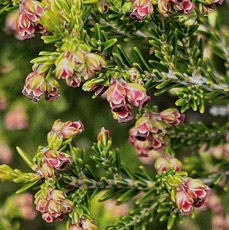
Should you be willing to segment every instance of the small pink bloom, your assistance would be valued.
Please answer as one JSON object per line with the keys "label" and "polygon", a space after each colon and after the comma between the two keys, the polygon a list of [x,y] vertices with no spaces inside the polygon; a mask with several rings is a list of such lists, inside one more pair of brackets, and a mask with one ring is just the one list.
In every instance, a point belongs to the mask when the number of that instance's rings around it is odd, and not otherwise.
{"label": "small pink bloom", "polygon": [[65,77],[66,83],[67,85],[74,88],[79,87],[82,81],[80,77],[78,77],[75,75],[71,76],[67,76]]}
{"label": "small pink bloom", "polygon": [[105,60],[100,55],[93,53],[87,53],[85,56],[85,60],[87,68],[87,70],[89,77],[93,77],[95,72],[100,71],[106,64]]}
{"label": "small pink bloom", "polygon": [[41,170],[43,177],[47,179],[47,178],[51,178],[54,177],[55,173],[54,168],[50,165],[51,164],[47,162],[49,161],[44,161],[42,164]]}
{"label": "small pink bloom", "polygon": [[48,207],[48,203],[47,200],[42,197],[39,197],[37,200],[36,198],[34,203],[36,204],[36,210],[43,213],[43,212],[47,212],[48,208],[47,210]]}
{"label": "small pink bloom", "polygon": [[194,202],[192,198],[185,190],[183,186],[184,185],[180,185],[177,187],[176,194],[176,203],[182,215],[187,215],[191,213],[192,213],[193,209],[193,202]]}
{"label": "small pink bloom", "polygon": [[127,104],[126,106],[119,108],[120,109],[116,112],[113,112],[115,118],[119,120],[117,121],[121,123],[123,122],[127,122],[133,119],[132,112],[131,113],[132,108],[131,106]]}
{"label": "small pink bloom", "polygon": [[183,124],[185,116],[184,114],[180,114],[176,109],[167,109],[160,113],[161,120],[167,124],[173,126],[175,126]]}
{"label": "small pink bloom", "polygon": [[146,95],[146,89],[142,86],[138,84],[134,83],[126,83],[125,86],[126,95],[127,99],[131,104],[140,108],[140,109],[145,107],[145,106],[150,99],[150,97]]}
{"label": "small pink bloom", "polygon": [[54,218],[56,218],[60,216],[62,215],[60,214],[62,214],[60,205],[52,199],[51,198],[48,202],[47,209],[48,213]]}
{"label": "small pink bloom", "polygon": [[186,14],[190,14],[194,9],[195,8],[195,4],[193,3],[189,0],[170,0],[171,3],[173,3],[173,8],[178,11],[181,11]]}
{"label": "small pink bloom", "polygon": [[83,230],[98,230],[97,226],[96,228],[96,225],[93,224],[92,221],[86,218],[81,218],[81,220],[80,220]]}
{"label": "small pink bloom", "polygon": [[160,158],[159,156],[155,162],[155,168],[158,173],[161,173],[168,170],[170,167],[168,159],[164,156],[160,156]]}
{"label": "small pink bloom", "polygon": [[146,139],[150,134],[152,128],[152,124],[149,118],[144,116],[137,120],[137,121],[135,125],[134,130],[135,131],[134,135],[136,139],[142,141],[146,140]]}
{"label": "small pink bloom", "polygon": [[196,179],[188,178],[184,180],[184,184],[187,188],[187,190],[191,197],[193,198],[194,202],[193,206],[198,207],[200,207],[204,202],[206,198],[210,193],[210,188],[201,181]]}
{"label": "small pink bloom", "polygon": [[22,93],[27,97],[32,100],[37,101],[39,100],[42,95],[46,90],[45,74],[40,74],[36,71],[34,71],[29,74],[28,75],[25,81],[25,84]]}
{"label": "small pink bloom", "polygon": [[27,129],[29,125],[28,123],[28,119],[24,106],[20,105],[18,106],[7,113],[5,117],[5,127],[9,130],[20,130]]}
{"label": "small pink bloom", "polygon": [[54,217],[52,216],[47,212],[46,212],[42,214],[42,218],[47,222],[50,223],[54,221]]}
{"label": "small pink bloom", "polygon": [[21,36],[25,39],[29,39],[34,37],[35,36],[34,33],[35,32],[34,25],[29,19],[25,13],[21,12],[20,12],[18,17],[17,19],[16,26],[17,30]]}
{"label": "small pink bloom", "polygon": [[152,1],[150,0],[136,0],[134,4],[134,7],[131,14],[129,15],[133,18],[139,21],[142,21],[145,17],[153,12],[153,8]]}
{"label": "small pink bloom", "polygon": [[66,53],[60,56],[55,63],[56,67],[56,74],[57,78],[62,78],[67,79],[65,78],[69,77],[73,76],[74,72],[74,68],[76,64],[75,63],[73,59],[73,54],[70,52],[66,52]]}
{"label": "small pink bloom", "polygon": [[58,82],[53,78],[52,77],[48,77],[46,80],[46,91],[44,92],[45,96],[45,100],[50,101],[57,100],[55,99],[59,98],[59,95],[58,90],[59,86]]}
{"label": "small pink bloom", "polygon": [[58,133],[61,137],[66,138],[72,138],[76,135],[82,133],[84,131],[84,127],[81,121],[77,121],[71,122],[72,121],[63,122],[59,119],[55,121],[52,128],[52,131]]}
{"label": "small pink bloom", "polygon": [[26,14],[30,21],[35,22],[37,22],[38,18],[42,15],[43,9],[43,8],[39,2],[31,0],[22,0],[21,5],[20,4],[21,11],[22,11]]}
{"label": "small pink bloom", "polygon": [[107,99],[110,104],[111,107],[113,112],[116,112],[123,111],[125,106],[126,106],[127,102],[126,101],[126,92],[124,86],[125,82],[121,79],[122,80],[114,80],[110,85],[107,91]]}
{"label": "small pink bloom", "polygon": [[8,145],[4,143],[0,142],[0,163],[6,164],[10,164],[13,158],[13,154],[12,151]]}
{"label": "small pink bloom", "polygon": [[51,150],[47,149],[44,153],[45,158],[44,159],[50,166],[58,170],[63,171],[65,170],[68,165],[68,164],[72,162],[72,160],[71,156],[65,153],[61,153],[61,152],[55,150]]}

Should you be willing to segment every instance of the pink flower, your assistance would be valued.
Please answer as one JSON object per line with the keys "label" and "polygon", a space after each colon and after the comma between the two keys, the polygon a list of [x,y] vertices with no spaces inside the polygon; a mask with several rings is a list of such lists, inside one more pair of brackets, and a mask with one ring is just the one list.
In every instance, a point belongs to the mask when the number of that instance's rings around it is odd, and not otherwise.
{"label": "pink flower", "polygon": [[155,169],[156,169],[158,173],[162,173],[162,172],[166,171],[171,168],[174,168],[176,172],[180,172],[181,171],[181,167],[182,163],[177,159],[169,155],[166,155],[158,157],[156,161],[155,162]]}
{"label": "pink flower", "polygon": [[10,164],[13,158],[12,150],[10,148],[7,144],[0,142],[0,162],[4,164]]}
{"label": "pink flower", "polygon": [[161,120],[167,124],[173,126],[175,126],[183,124],[185,117],[185,115],[184,114],[180,114],[176,109],[167,109],[160,113]]}
{"label": "pink flower", "polygon": [[144,116],[137,120],[137,121],[135,125],[134,130],[135,134],[134,132],[133,134],[137,140],[144,141],[149,136],[152,129],[152,124],[149,118]]}
{"label": "pink flower", "polygon": [[125,83],[124,80],[120,79],[122,80],[114,80],[110,85],[107,91],[107,99],[110,104],[111,107],[113,112],[116,112],[123,111],[127,103],[126,98],[126,92],[124,86]]}
{"label": "pink flower", "polygon": [[183,186],[184,185],[179,185],[176,190],[176,203],[182,215],[187,215],[191,213],[192,213],[193,209],[193,202],[194,202],[191,196],[188,194]]}
{"label": "pink flower", "polygon": [[190,14],[194,9],[195,8],[195,4],[193,3],[189,0],[170,0],[171,3],[173,3],[173,8],[178,11],[181,11],[186,14]]}
{"label": "pink flower", "polygon": [[28,123],[28,119],[24,106],[20,105],[18,105],[18,106],[7,113],[5,117],[5,127],[9,130],[20,130],[27,129],[29,125]]}
{"label": "pink flower", "polygon": [[137,106],[142,109],[146,104],[149,101],[150,97],[146,95],[146,91],[143,86],[133,83],[127,83],[122,79],[114,80],[113,78],[109,87],[107,91],[107,99],[115,116],[117,117],[119,122],[125,122],[133,119],[131,111],[132,109],[132,105]]}
{"label": "pink flower", "polygon": [[39,2],[31,0],[22,0],[21,5],[20,4],[21,11],[23,11],[27,16],[29,20],[33,22],[37,22],[39,17],[42,15],[43,9],[43,8]]}
{"label": "pink flower", "polygon": [[152,1],[150,0],[136,0],[134,4],[134,7],[131,14],[129,15],[133,18],[139,21],[142,21],[145,17],[153,12],[153,8]]}
{"label": "pink flower", "polygon": [[140,109],[145,107],[145,106],[150,99],[150,97],[146,95],[146,89],[141,85],[134,83],[126,83],[125,86],[126,95],[128,102],[129,102],[133,105],[139,107]]}
{"label": "pink flower", "polygon": [[71,156],[65,153],[62,153],[56,150],[52,150],[46,149],[44,151],[44,161],[46,162],[52,167],[58,170],[63,171],[65,170],[68,165],[68,164],[72,162],[72,160]]}
{"label": "pink flower", "polygon": [[176,190],[176,203],[178,207],[182,214],[183,215],[187,215],[191,213],[193,209],[193,207],[198,207],[202,206],[207,197],[210,193],[210,188],[201,181],[196,179],[189,178],[185,178],[183,183],[178,186]]}
{"label": "pink flower", "polygon": [[52,131],[59,134],[60,137],[65,138],[72,138],[76,135],[82,133],[84,130],[84,126],[82,122],[81,121],[77,121],[71,122],[72,121],[63,122],[59,119],[55,121],[52,128]]}
{"label": "pink flower", "polygon": [[49,161],[45,161],[45,159],[42,164],[41,169],[42,174],[45,179],[54,177],[55,173],[55,171],[51,164],[47,162]]}
{"label": "pink flower", "polygon": [[73,207],[73,203],[69,200],[66,197],[65,193],[59,190],[52,189],[48,189],[48,191],[44,190],[38,192],[34,202],[36,205],[36,209],[42,213],[42,218],[47,222],[59,221],[63,219],[64,218],[64,214],[67,213],[71,212]]}
{"label": "pink flower", "polygon": [[87,70],[89,77],[93,77],[95,72],[100,71],[106,64],[105,60],[99,55],[94,53],[87,53],[85,56],[85,60],[87,68]]}
{"label": "pink flower", "polygon": [[55,64],[56,64],[56,74],[57,78],[62,78],[67,79],[65,78],[72,77],[74,73],[74,71],[75,63],[73,59],[73,55],[69,52],[64,53],[66,54],[60,56],[57,60]]}
{"label": "pink flower", "polygon": [[206,198],[210,193],[210,188],[201,181],[196,179],[188,178],[184,180],[185,187],[186,186],[188,188],[188,192],[193,199],[194,201],[193,206],[198,207],[200,207],[204,202]]}
{"label": "pink flower", "polygon": [[34,71],[29,74],[28,75],[25,81],[25,84],[22,93],[31,100],[38,101],[40,100],[40,98],[42,95],[46,90],[45,74],[41,74],[37,71]]}
{"label": "pink flower", "polygon": [[32,23],[24,12],[20,12],[18,17],[17,19],[16,26],[17,30],[21,36],[25,39],[29,39],[34,37],[35,36],[34,33],[35,31],[34,24]]}
{"label": "pink flower", "polygon": [[86,218],[81,218],[81,220],[80,220],[83,230],[98,230],[97,226],[92,223],[92,221]]}

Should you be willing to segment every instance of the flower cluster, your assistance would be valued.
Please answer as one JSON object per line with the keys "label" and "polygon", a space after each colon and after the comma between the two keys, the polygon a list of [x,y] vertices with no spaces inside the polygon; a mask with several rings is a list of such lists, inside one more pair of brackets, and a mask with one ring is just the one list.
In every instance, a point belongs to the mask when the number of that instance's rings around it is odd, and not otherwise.
{"label": "flower cluster", "polygon": [[210,188],[201,181],[197,179],[187,178],[185,178],[182,184],[178,185],[176,189],[176,195],[175,200],[176,204],[182,215],[187,215],[191,213],[192,213],[194,207],[198,207],[202,206],[207,197],[210,193]]}
{"label": "flower cluster", "polygon": [[55,170],[64,171],[68,165],[72,162],[72,158],[70,155],[59,150],[64,138],[72,138],[76,135],[80,133],[84,130],[84,127],[81,121],[77,121],[71,122],[72,121],[63,122],[59,119],[54,122],[51,132],[49,132],[48,137],[48,142],[49,146],[48,147],[40,148],[39,152],[35,158],[38,164],[40,165],[41,169],[42,176],[47,179],[48,178],[52,178],[55,174]]}
{"label": "flower cluster", "polygon": [[34,37],[34,35],[36,29],[39,33],[43,34],[46,32],[43,28],[38,22],[38,18],[42,15],[43,9],[42,5],[40,2],[33,0],[22,0],[19,6],[20,11],[17,19],[16,26],[18,32],[23,39],[29,39]]}
{"label": "flower cluster", "polygon": [[164,148],[165,144],[166,134],[166,129],[173,126],[177,126],[182,124],[184,120],[184,115],[179,113],[176,109],[169,109],[159,113],[144,113],[142,117],[137,120],[135,126],[130,131],[130,135],[129,140],[130,144],[134,145],[139,156],[143,156],[147,157],[148,155],[147,153],[152,149],[156,150],[160,150]]}
{"label": "flower cluster", "polygon": [[139,107],[140,109],[144,107],[150,99],[150,97],[146,95],[146,90],[142,85],[133,83],[128,83],[122,79],[111,79],[111,82],[109,87],[107,91],[107,101],[108,101],[110,105],[115,118],[117,118],[119,122],[125,122],[129,121],[133,119],[132,112],[132,105],[135,106]]}
{"label": "flower cluster", "polygon": [[61,78],[65,80],[67,85],[73,87],[79,87],[81,83],[82,79],[85,80],[92,78],[94,76],[95,72],[100,71],[106,64],[105,60],[99,55],[94,53],[88,52],[87,51],[82,49],[79,49],[75,52],[71,51],[67,51],[60,55],[56,61],[55,63],[56,67],[56,76],[59,80]]}
{"label": "flower cluster", "polygon": [[58,91],[59,85],[57,81],[53,78],[49,76],[48,75],[47,77],[45,73],[40,73],[39,71],[41,67],[40,65],[37,69],[30,73],[28,75],[25,81],[25,84],[22,93],[31,100],[35,101],[35,102],[39,101],[42,95],[44,94],[45,96],[45,100],[49,101],[57,99],[59,96]]}
{"label": "flower cluster", "polygon": [[55,221],[59,221],[63,220],[64,216],[64,214],[68,213],[72,211],[73,205],[72,201],[66,198],[66,194],[60,190],[43,188],[44,189],[42,189],[36,193],[34,202],[36,205],[36,210],[37,210],[42,213],[42,218],[49,223]]}

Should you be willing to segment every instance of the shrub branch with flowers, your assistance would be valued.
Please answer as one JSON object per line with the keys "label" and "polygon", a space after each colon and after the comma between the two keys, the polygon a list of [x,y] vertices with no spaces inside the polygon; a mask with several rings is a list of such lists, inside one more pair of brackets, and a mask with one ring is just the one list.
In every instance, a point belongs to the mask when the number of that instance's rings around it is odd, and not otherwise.
{"label": "shrub branch with flowers", "polygon": [[[109,199],[116,199],[116,204],[120,205],[132,201],[132,206],[126,216],[121,217],[118,221],[107,226],[108,230],[123,229],[143,229],[156,219],[167,222],[167,229],[172,229],[176,223],[199,208],[208,205],[208,197],[215,193],[226,192],[229,187],[228,136],[229,130],[228,119],[223,122],[215,120],[210,126],[203,121],[197,123],[189,122],[187,114],[192,110],[205,115],[210,105],[212,114],[219,112],[219,105],[226,107],[229,94],[229,34],[227,28],[220,29],[218,22],[212,22],[212,18],[217,21],[217,7],[223,4],[223,0],[132,0],[127,1],[115,0],[0,0],[0,12],[11,11],[15,16],[10,29],[21,41],[40,37],[48,48],[31,61],[33,70],[27,75],[22,93],[29,99],[38,103],[43,98],[48,101],[58,100],[60,96],[59,87],[65,83],[72,88],[82,87],[83,91],[94,93],[93,98],[101,97],[107,100],[113,117],[119,123],[136,122],[129,132],[129,144],[133,146],[139,159],[147,159],[154,153],[154,167],[151,171],[140,165],[138,171],[128,170],[127,162],[123,162],[122,155],[127,154],[114,148],[109,130],[102,128],[97,137],[97,141],[91,146],[92,153],[75,145],[75,137],[87,130],[81,121],[66,121],[56,120],[47,136],[47,146],[39,146],[35,155],[31,155],[21,148],[16,147],[19,154],[32,171],[27,173],[6,164],[0,165],[0,180],[24,184],[17,190],[18,194],[33,188],[35,192],[34,201],[36,208],[46,222],[62,221],[66,216],[67,222],[66,228],[70,230],[93,230],[98,229],[91,213],[90,200],[100,193],[99,201],[103,202]],[[173,105],[163,110],[153,101],[162,94],[169,94],[174,100]],[[212,56],[220,58],[224,71],[219,71]],[[193,153],[183,157],[178,154],[187,149]],[[96,168],[102,170],[97,173]]]}

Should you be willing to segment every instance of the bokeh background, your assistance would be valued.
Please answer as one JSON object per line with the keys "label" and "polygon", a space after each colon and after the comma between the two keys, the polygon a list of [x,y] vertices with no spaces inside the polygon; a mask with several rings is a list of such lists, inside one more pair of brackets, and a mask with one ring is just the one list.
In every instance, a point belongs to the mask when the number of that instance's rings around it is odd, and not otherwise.
{"label": "bokeh background", "polygon": [[[15,168],[19,168],[25,171],[30,171],[16,152],[16,146],[19,146],[25,150],[32,156],[34,156],[39,145],[46,145],[46,136],[55,120],[59,118],[63,121],[72,120],[81,120],[85,126],[85,132],[77,137],[76,142],[79,147],[85,147],[89,156],[90,154],[90,147],[95,139],[102,126],[110,130],[114,145],[120,149],[121,157],[131,170],[136,171],[141,163],[145,164],[148,169],[154,172],[152,158],[139,160],[133,147],[128,144],[128,130],[134,125],[134,121],[126,124],[118,124],[116,120],[113,120],[108,103],[102,98],[92,99],[92,94],[83,92],[80,88],[71,88],[66,86],[64,80],[60,84],[60,97],[57,101],[49,102],[44,101],[43,99],[36,103],[25,98],[21,93],[26,76],[31,70],[30,60],[36,57],[41,50],[52,50],[53,48],[43,44],[39,37],[32,40],[21,41],[16,38],[13,32],[13,26],[6,12],[0,16],[0,163],[6,163]],[[92,202],[92,215],[100,230],[104,230],[106,225],[110,225],[117,218],[127,213],[127,209],[133,205],[131,203],[116,207],[114,201],[108,201],[103,204],[98,203],[95,198]],[[20,222],[22,230],[41,230],[39,229],[60,230],[65,229],[65,223],[54,223],[48,224],[43,221],[39,212],[36,216],[32,216],[30,208],[24,215],[24,219],[19,216],[13,219],[12,223]],[[0,182],[0,230],[4,230],[4,217],[7,207],[11,210],[9,206],[15,204],[18,199],[24,200],[22,196],[15,199],[12,197],[7,201],[8,197],[12,195],[20,186],[13,183],[5,182]],[[207,229],[211,229],[211,219],[212,215],[211,211],[201,213],[195,220],[186,217],[182,224],[177,224],[176,229],[196,230]],[[175,98],[165,95],[155,98],[151,92],[152,100],[150,104],[159,106],[160,110],[170,107],[174,107]],[[224,25],[228,27],[229,19],[229,6],[227,1],[219,9],[221,20]],[[203,115],[198,115],[188,112],[187,119],[192,120],[205,119],[210,123],[212,118],[207,112]],[[157,221],[147,229],[166,229],[164,224]],[[26,205],[22,201],[22,207]],[[12,212],[19,212],[14,210],[12,208]]]}

